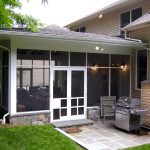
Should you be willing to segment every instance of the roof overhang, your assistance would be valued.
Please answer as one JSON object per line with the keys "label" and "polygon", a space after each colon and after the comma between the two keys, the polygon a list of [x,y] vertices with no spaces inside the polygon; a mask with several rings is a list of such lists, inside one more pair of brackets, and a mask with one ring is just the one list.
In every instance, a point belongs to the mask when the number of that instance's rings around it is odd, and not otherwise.
{"label": "roof overhang", "polygon": [[145,27],[150,26],[150,21],[146,21],[148,22],[139,23],[141,24],[132,25],[132,23],[128,25],[121,29],[123,30],[130,31],[135,30],[140,28],[144,28]]}
{"label": "roof overhang", "polygon": [[125,40],[127,41],[120,39],[121,40],[117,39],[98,39],[97,37],[95,38],[86,39],[85,37],[81,37],[80,35],[80,37],[68,36],[63,35],[47,34],[40,33],[34,32],[36,33],[30,32],[25,32],[11,31],[1,30],[0,33],[0,38],[1,40],[4,36],[4,39],[10,39],[11,36],[24,37],[29,37],[42,38],[55,39],[71,41],[90,42],[88,43],[100,43],[112,45],[129,46],[133,46],[138,47],[143,45],[143,43],[141,42],[139,42],[131,40]]}
{"label": "roof overhang", "polygon": [[95,46],[98,44],[106,50],[102,53],[122,53],[126,51],[130,51],[132,47],[137,48],[141,48],[145,47],[145,44],[141,42],[136,41],[124,40],[117,41],[117,40],[97,39],[95,38],[88,39],[81,37],[71,37],[59,35],[46,34],[38,33],[23,32],[9,31],[0,31],[0,40],[4,39],[3,38],[3,36],[5,40],[9,40],[12,42],[10,43],[15,43],[16,48],[33,49],[49,50],[68,51],[80,51],[95,52]]}

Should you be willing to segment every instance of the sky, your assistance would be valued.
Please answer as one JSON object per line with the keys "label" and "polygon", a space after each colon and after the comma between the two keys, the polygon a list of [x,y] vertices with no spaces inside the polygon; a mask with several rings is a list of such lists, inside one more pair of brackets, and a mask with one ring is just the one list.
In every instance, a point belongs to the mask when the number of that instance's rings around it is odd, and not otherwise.
{"label": "sky", "polygon": [[22,4],[21,13],[24,14],[31,15],[39,20],[46,25],[55,24],[61,26],[63,26],[75,21],[96,11],[108,5],[109,4],[114,2],[118,0],[48,0],[48,4],[45,5],[45,6],[41,4],[41,1],[43,0],[20,0],[23,5]]}

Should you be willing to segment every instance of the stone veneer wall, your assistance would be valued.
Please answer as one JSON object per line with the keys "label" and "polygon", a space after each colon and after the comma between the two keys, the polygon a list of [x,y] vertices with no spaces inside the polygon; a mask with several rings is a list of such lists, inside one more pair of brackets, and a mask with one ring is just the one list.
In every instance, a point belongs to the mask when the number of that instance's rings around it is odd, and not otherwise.
{"label": "stone veneer wall", "polygon": [[10,124],[17,125],[29,125],[40,122],[46,124],[46,123],[50,123],[50,112],[39,112],[41,113],[37,113],[31,114],[33,113],[28,114],[24,114],[14,115],[9,117]]}
{"label": "stone veneer wall", "polygon": [[131,97],[137,98],[141,99],[141,90],[136,89],[136,51],[134,48],[131,53]]}
{"label": "stone veneer wall", "polygon": [[94,106],[92,107],[87,107],[87,119],[92,119],[90,120],[98,121],[100,118],[100,107],[98,106]]}

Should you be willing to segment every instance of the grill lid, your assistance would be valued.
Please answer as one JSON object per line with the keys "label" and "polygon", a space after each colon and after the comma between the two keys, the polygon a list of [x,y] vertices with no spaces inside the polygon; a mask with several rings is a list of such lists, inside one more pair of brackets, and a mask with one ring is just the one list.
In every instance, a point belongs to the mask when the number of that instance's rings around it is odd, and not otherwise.
{"label": "grill lid", "polygon": [[131,108],[129,109],[133,108],[137,108],[141,107],[141,103],[140,99],[135,98],[123,97],[125,96],[121,97],[120,97],[117,103],[117,106],[128,108]]}

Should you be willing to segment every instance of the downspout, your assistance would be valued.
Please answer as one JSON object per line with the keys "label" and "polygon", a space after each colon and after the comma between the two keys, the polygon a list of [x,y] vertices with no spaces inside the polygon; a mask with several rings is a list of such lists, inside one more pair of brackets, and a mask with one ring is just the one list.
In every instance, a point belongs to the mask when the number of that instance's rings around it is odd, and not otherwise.
{"label": "downspout", "polygon": [[2,124],[6,124],[6,118],[9,114],[10,113],[6,113],[3,117],[3,119],[0,119],[0,121]]}
{"label": "downspout", "polygon": [[142,41],[137,39],[132,38],[128,38],[127,35],[127,30],[126,29],[122,30],[125,32],[125,39],[128,40],[135,41],[141,43],[142,43]]}

